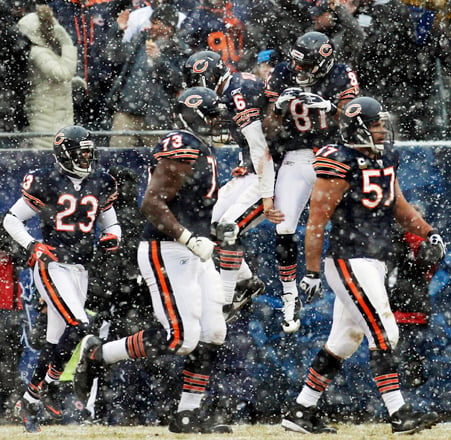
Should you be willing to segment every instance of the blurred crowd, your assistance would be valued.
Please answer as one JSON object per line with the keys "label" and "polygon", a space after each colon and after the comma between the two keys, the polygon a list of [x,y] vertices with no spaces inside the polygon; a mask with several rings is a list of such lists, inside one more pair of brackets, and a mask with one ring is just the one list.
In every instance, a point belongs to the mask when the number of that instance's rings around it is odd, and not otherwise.
{"label": "blurred crowd", "polygon": [[[76,123],[94,131],[117,131],[164,130],[173,128],[172,106],[183,85],[183,63],[194,52],[207,49],[218,52],[231,69],[266,76],[273,66],[287,55],[297,37],[310,30],[320,31],[332,38],[337,50],[337,60],[351,66],[358,76],[362,92],[382,101],[395,118],[399,140],[446,139],[450,135],[451,45],[451,4],[443,0],[418,1],[400,0],[128,0],[2,0],[0,4],[0,32],[2,44],[0,48],[0,132],[53,133],[61,127]],[[151,144],[153,138],[138,136],[107,136],[101,141],[103,145],[133,147]],[[50,147],[49,138],[35,137],[24,140],[0,136],[0,147],[23,146]]]}

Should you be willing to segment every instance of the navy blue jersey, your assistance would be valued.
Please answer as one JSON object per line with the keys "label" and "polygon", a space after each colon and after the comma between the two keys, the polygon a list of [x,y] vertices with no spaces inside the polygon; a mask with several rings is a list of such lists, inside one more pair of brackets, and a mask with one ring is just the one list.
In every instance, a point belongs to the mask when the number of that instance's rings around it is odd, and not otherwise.
{"label": "navy blue jersey", "polygon": [[[209,237],[210,233],[210,226],[213,206],[217,200],[218,182],[218,174],[216,162],[213,151],[206,143],[190,132],[182,130],[169,132],[152,151],[150,169],[150,178],[159,161],[163,158],[185,162],[192,164],[193,170],[192,176],[184,182],[173,200],[168,203],[169,208],[181,225],[195,234]],[[147,222],[143,235],[143,240],[175,240],[158,230],[158,225]]]}
{"label": "navy blue jersey", "polygon": [[56,252],[61,262],[72,264],[80,263],[85,265],[92,256],[96,230],[95,226],[98,215],[112,206],[117,197],[117,185],[115,179],[109,174],[102,170],[98,169],[78,184],[74,184],[70,178],[53,167],[35,170],[25,175],[22,185],[22,195],[27,204],[39,213],[42,236],[45,243],[56,248]]}
{"label": "navy blue jersey", "polygon": [[242,134],[241,129],[258,120],[262,120],[268,101],[265,94],[265,86],[264,82],[253,74],[244,72],[235,72],[231,77],[226,89],[224,91],[221,100],[226,106],[231,117],[234,123],[231,129],[231,133],[234,140],[242,151],[242,161],[241,165],[247,168],[249,172],[254,172],[250,156],[248,143]]}
{"label": "navy blue jersey", "polygon": [[[279,152],[308,148],[315,149],[338,139],[338,128],[331,115],[320,109],[306,109],[301,102],[295,99],[283,121],[283,127],[279,136],[273,143],[272,148]],[[357,76],[346,64],[335,63],[326,76],[310,87],[303,87],[304,91],[317,94],[337,105],[342,100],[355,98],[359,92]],[[267,82],[265,93],[270,102],[275,102],[280,94],[286,89],[292,87],[299,87],[295,79],[296,74],[290,70],[287,62],[282,62],[275,67]]]}
{"label": "navy blue jersey", "polygon": [[377,159],[372,159],[355,149],[346,147],[342,145],[328,145],[319,150],[315,158],[314,167],[318,178],[339,178],[344,179],[349,183],[350,187],[337,207],[331,220],[332,226],[329,236],[328,256],[346,259],[367,257],[385,260],[392,249],[392,228],[395,180],[399,162],[398,153],[391,149],[386,149],[383,155]]}

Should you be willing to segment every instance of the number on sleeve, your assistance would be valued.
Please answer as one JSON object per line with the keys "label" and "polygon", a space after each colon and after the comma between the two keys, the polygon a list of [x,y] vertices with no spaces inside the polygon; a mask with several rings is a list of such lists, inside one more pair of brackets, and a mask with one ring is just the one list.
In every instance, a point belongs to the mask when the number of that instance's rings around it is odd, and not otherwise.
{"label": "number on sleeve", "polygon": [[177,149],[183,146],[182,136],[179,134],[175,134],[162,140],[163,149],[164,151],[168,151],[169,147],[171,147]]}
{"label": "number on sleeve", "polygon": [[326,145],[318,150],[317,155],[320,156],[327,157],[337,151],[339,149],[330,145]]}
{"label": "number on sleeve", "polygon": [[27,174],[24,178],[22,185],[22,188],[27,191],[30,190],[32,184],[34,179],[34,176],[31,174]]}
{"label": "number on sleeve", "polygon": [[211,170],[212,180],[210,188],[206,195],[206,198],[211,198],[215,192],[217,188],[217,166],[215,158],[211,156],[207,156],[207,161],[210,166],[211,166]]}
{"label": "number on sleeve", "polygon": [[355,87],[359,85],[356,73],[354,71],[350,71],[346,73],[350,81],[350,85],[354,86]]}

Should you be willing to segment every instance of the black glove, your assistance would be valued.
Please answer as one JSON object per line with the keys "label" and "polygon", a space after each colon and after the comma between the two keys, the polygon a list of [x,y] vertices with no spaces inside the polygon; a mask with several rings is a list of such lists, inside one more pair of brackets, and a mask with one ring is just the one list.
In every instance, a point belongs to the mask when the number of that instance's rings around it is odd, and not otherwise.
{"label": "black glove", "polygon": [[310,303],[313,299],[315,295],[322,297],[322,286],[319,272],[311,271],[307,271],[306,275],[302,279],[300,282],[300,288],[306,296],[306,303]]}
{"label": "black glove", "polygon": [[427,240],[421,242],[415,259],[417,264],[421,267],[428,269],[432,267],[443,259],[442,253],[442,249],[438,246],[432,244]]}
{"label": "black glove", "polygon": [[440,259],[442,259],[445,255],[446,251],[446,247],[441,236],[438,232],[438,231],[434,229],[429,232],[427,236],[429,241],[432,245],[437,246],[440,251]]}

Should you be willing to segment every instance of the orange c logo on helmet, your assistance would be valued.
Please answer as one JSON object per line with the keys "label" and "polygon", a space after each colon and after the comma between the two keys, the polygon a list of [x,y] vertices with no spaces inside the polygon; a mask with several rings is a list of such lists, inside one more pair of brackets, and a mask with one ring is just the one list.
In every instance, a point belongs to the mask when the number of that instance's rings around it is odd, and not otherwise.
{"label": "orange c logo on helmet", "polygon": [[331,56],[333,52],[333,48],[331,44],[327,43],[325,43],[320,47],[319,52],[322,56],[327,57]]}
{"label": "orange c logo on helmet", "polygon": [[361,105],[359,103],[355,103],[348,106],[345,111],[345,115],[349,117],[353,117],[356,116],[361,113],[362,109]]}
{"label": "orange c logo on helmet", "polygon": [[199,95],[190,95],[185,99],[184,103],[187,107],[194,108],[198,107],[203,101],[201,96]]}
{"label": "orange c logo on helmet", "polygon": [[193,69],[194,73],[201,73],[205,72],[208,68],[209,64],[207,60],[203,59],[196,61],[193,66]]}
{"label": "orange c logo on helmet", "polygon": [[54,145],[59,145],[63,143],[65,139],[64,134],[65,133],[59,133],[55,135],[54,141]]}

